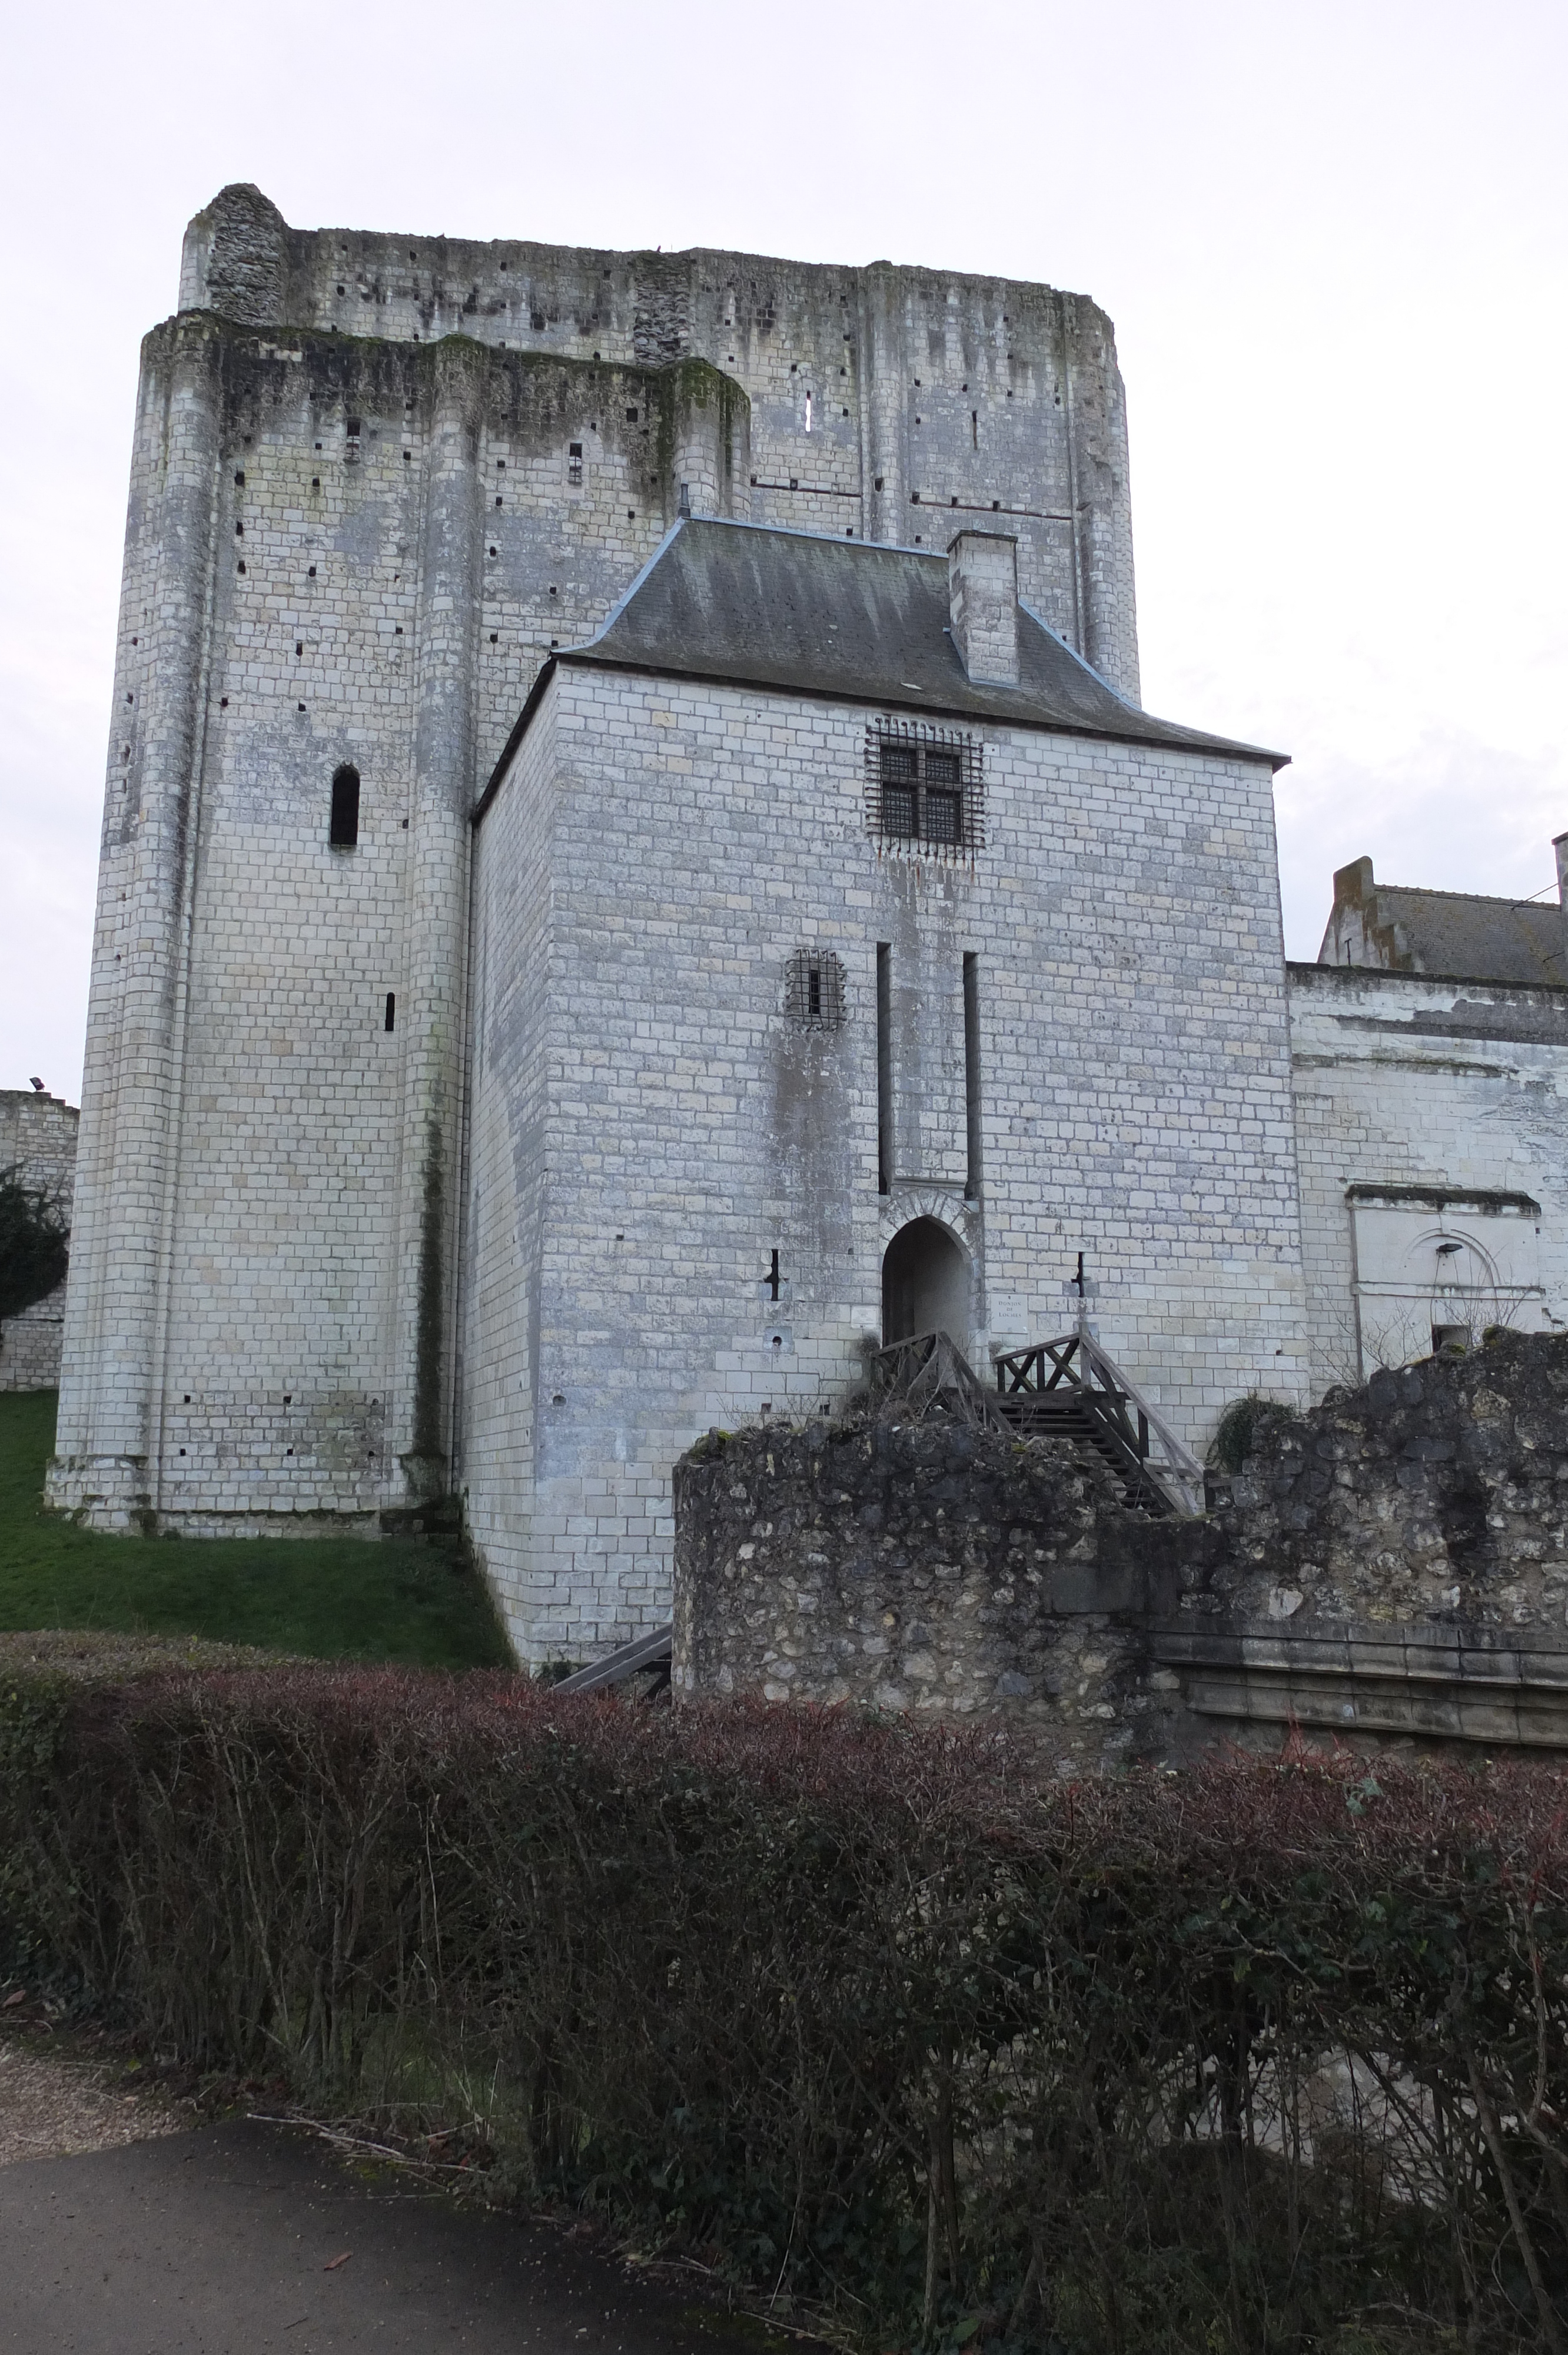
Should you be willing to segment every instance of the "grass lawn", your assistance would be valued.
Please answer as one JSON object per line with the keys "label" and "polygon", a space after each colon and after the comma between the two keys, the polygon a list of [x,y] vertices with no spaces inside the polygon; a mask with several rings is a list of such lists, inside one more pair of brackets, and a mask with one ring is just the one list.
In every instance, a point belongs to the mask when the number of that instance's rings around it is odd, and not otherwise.
{"label": "grass lawn", "polygon": [[196,1636],[308,1656],[460,1668],[510,1663],[510,1655],[483,1584],[450,1545],[416,1540],[202,1540],[109,1536],[75,1528],[40,1510],[44,1472],[54,1444],[56,1397],[51,1393],[0,1394],[0,1630],[73,1629]]}

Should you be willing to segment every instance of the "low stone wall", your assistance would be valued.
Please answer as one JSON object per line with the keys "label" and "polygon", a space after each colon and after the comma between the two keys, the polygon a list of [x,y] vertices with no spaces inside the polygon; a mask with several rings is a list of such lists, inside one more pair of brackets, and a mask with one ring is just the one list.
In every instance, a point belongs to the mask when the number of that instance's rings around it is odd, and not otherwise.
{"label": "low stone wall", "polygon": [[1257,1419],[1252,1453],[1224,1501],[1204,1519],[1154,1521],[1126,1508],[1112,1475],[1066,1444],[869,1407],[842,1423],[710,1435],[677,1465],[674,1682],[680,1693],[736,1692],[969,1718],[992,1713],[1032,1723],[1054,1746],[1063,1769],[1179,1756],[1219,1737],[1274,1744],[1289,1727],[1359,1742],[1568,1750],[1568,1338],[1505,1336],[1477,1354],[1384,1375],[1299,1417],[1276,1410]]}
{"label": "low stone wall", "polygon": [[1060,1732],[1064,1758],[1086,1761],[1132,1749],[1160,1696],[1150,1690],[1145,1622],[1174,1602],[1175,1588],[1152,1525],[1122,1508],[1111,1473],[1059,1441],[1016,1442],[1008,1433],[871,1415],[846,1423],[747,1431],[702,1442],[677,1465],[674,1682],[678,1693],[759,1691],[769,1700],[854,1700],[886,1710],[966,1716],[991,1709],[1041,1720]]}
{"label": "low stone wall", "polygon": [[[72,1214],[79,1110],[47,1092],[29,1090],[0,1090],[0,1171],[15,1171],[23,1186],[48,1194],[68,1227]],[[63,1282],[44,1299],[0,1325],[0,1391],[28,1391],[58,1388],[67,1284]]]}
{"label": "low stone wall", "polygon": [[0,1391],[30,1391],[58,1389],[67,1285],[63,1282],[43,1300],[0,1325]]}

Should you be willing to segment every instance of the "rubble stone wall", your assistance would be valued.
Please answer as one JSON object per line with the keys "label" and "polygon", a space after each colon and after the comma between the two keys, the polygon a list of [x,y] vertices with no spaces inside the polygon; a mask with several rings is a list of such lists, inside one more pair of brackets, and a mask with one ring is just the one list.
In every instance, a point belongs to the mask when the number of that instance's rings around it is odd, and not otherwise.
{"label": "rubble stone wall", "polygon": [[1054,1744],[1063,1770],[1177,1757],[1219,1737],[1275,1744],[1292,1728],[1361,1742],[1568,1749],[1568,1339],[1508,1335],[1465,1359],[1437,1359],[1330,1396],[1307,1414],[1264,1411],[1243,1470],[1206,1518],[1154,1519],[1127,1508],[1112,1474],[1064,1444],[867,1408],[839,1424],[712,1434],[676,1466],[675,1686],[680,1694],[740,1693],[972,1719],[993,1714],[1032,1723]]}
{"label": "rubble stone wall", "polygon": [[1504,1334],[1467,1355],[1377,1373],[1359,1391],[1333,1390],[1308,1415],[1271,1414],[1214,1525],[1224,1547],[1206,1574],[1205,1605],[1251,1615],[1393,1623],[1436,1622],[1563,1631],[1568,1603],[1568,1337]]}
{"label": "rubble stone wall", "polygon": [[[0,1090],[0,1172],[15,1171],[23,1186],[47,1193],[69,1227],[72,1216],[79,1114],[77,1108],[45,1092]],[[32,1391],[57,1388],[59,1380],[67,1284],[64,1280],[47,1296],[0,1326],[0,1391]]]}

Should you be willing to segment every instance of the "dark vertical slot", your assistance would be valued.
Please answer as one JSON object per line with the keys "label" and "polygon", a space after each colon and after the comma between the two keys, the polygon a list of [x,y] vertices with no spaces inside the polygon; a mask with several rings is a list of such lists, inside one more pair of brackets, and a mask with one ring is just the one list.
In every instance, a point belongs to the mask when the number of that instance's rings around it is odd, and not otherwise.
{"label": "dark vertical slot", "polygon": [[966,1199],[978,1199],[981,1189],[982,1151],[979,980],[979,959],[975,954],[963,954],[963,992],[967,1151]]}
{"label": "dark vertical slot", "polygon": [[344,764],[334,772],[332,781],[329,833],[329,842],[334,847],[355,847],[357,840],[360,802],[360,775],[353,764]]}
{"label": "dark vertical slot", "polygon": [[876,1033],[879,1192],[885,1196],[891,1192],[894,1153],[893,1119],[893,1078],[891,1036],[891,944],[878,943],[876,953]]}
{"label": "dark vertical slot", "polygon": [[392,1033],[395,1029],[396,1002],[395,993],[389,992],[386,994],[384,1028],[388,1033]]}

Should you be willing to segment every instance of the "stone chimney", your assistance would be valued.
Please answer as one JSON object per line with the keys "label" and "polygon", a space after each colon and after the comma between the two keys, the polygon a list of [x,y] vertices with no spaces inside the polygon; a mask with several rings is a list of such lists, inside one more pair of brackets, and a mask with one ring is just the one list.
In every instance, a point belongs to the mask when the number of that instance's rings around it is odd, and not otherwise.
{"label": "stone chimney", "polygon": [[1555,855],[1560,903],[1568,911],[1568,832],[1553,838],[1552,845]]}
{"label": "stone chimney", "polygon": [[948,551],[951,636],[969,677],[972,682],[1014,687],[1020,683],[1017,592],[1017,542],[1012,537],[966,530],[952,540]]}

